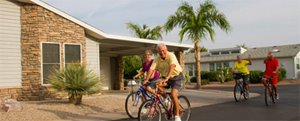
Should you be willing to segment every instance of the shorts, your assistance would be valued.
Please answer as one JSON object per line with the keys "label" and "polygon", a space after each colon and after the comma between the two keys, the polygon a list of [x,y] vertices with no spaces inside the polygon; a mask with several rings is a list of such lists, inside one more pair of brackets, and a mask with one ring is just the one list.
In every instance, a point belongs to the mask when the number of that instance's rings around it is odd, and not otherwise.
{"label": "shorts", "polygon": [[146,87],[149,86],[153,89],[157,88],[156,87],[156,83],[159,78],[152,78],[154,79],[150,79],[148,83],[145,84]]}
{"label": "shorts", "polygon": [[167,85],[166,88],[170,88],[170,86],[173,90],[174,89],[180,90],[182,87],[182,80],[184,80],[184,77],[182,73],[180,73],[180,74],[172,78],[167,81]]}
{"label": "shorts", "polygon": [[264,74],[264,78],[269,79],[267,78],[271,76],[272,78],[273,76],[271,83],[273,84],[277,84],[278,82],[278,75],[276,75]]}
{"label": "shorts", "polygon": [[251,83],[250,82],[249,79],[249,75],[247,74],[234,74],[234,79],[237,80],[241,78],[242,78],[244,83],[247,84]]}

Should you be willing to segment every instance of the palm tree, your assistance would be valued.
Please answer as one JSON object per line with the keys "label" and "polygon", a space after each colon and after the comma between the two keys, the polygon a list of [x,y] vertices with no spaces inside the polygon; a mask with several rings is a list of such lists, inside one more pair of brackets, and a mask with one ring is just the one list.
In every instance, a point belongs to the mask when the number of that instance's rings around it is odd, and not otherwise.
{"label": "palm tree", "polygon": [[195,54],[195,58],[197,69],[197,84],[196,88],[200,88],[201,84],[200,67],[200,45],[199,45],[201,41],[202,40],[206,38],[207,34],[209,34],[211,40],[214,41],[215,32],[213,26],[217,26],[227,33],[230,29],[230,25],[228,21],[226,19],[225,15],[218,10],[213,2],[209,0],[208,0],[203,3],[203,4],[199,3],[199,7],[195,12],[193,8],[193,7],[186,2],[183,2],[182,4],[173,15],[170,16],[164,26],[166,32],[173,30],[173,28],[177,27],[181,28],[180,33],[179,31],[180,42],[182,42],[183,38],[185,35],[191,40],[194,42]]}
{"label": "palm tree", "polygon": [[146,39],[154,39],[152,40],[162,39],[162,35],[161,34],[163,30],[161,26],[157,26],[152,29],[148,27],[148,26],[144,24],[141,26],[140,26],[136,24],[134,24],[130,22],[129,22],[127,23],[126,24],[128,29],[132,31],[136,37]]}

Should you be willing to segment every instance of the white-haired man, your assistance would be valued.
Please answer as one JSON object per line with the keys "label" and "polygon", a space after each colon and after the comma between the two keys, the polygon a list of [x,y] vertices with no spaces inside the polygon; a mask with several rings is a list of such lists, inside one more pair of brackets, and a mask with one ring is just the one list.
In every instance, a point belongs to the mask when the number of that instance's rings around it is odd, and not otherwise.
{"label": "white-haired man", "polygon": [[148,82],[150,77],[154,70],[158,70],[158,71],[161,75],[162,79],[161,79],[158,81],[160,90],[165,90],[160,86],[166,86],[171,87],[171,93],[175,107],[175,121],[181,121],[181,119],[179,115],[179,108],[178,93],[182,86],[181,83],[182,80],[184,80],[184,77],[182,73],[182,68],[178,62],[177,58],[176,57],[173,53],[169,52],[166,45],[163,43],[161,43],[157,45],[157,50],[159,54],[152,64],[145,80],[144,79],[144,83]]}

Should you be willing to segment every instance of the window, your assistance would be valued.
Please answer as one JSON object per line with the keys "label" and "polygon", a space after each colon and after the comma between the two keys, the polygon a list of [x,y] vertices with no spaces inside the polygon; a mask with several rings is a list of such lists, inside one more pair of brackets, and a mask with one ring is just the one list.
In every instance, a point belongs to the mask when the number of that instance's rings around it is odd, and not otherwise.
{"label": "window", "polygon": [[76,63],[81,64],[81,49],[80,45],[69,44],[65,44],[65,66],[66,68],[68,64]]}
{"label": "window", "polygon": [[188,72],[190,77],[194,76],[194,66],[192,65],[187,65],[188,67]]}
{"label": "window", "polygon": [[219,52],[211,52],[212,55],[219,55]]}
{"label": "window", "polygon": [[241,52],[239,50],[235,50],[230,52],[232,53],[230,54],[237,54]]}
{"label": "window", "polygon": [[60,69],[60,48],[59,44],[49,43],[43,43],[42,46],[42,58],[43,80],[43,84],[48,84],[49,82],[48,76],[49,78],[49,76],[54,70],[59,69]]}
{"label": "window", "polygon": [[218,69],[222,69],[222,63],[216,63],[217,70]]}
{"label": "window", "polygon": [[222,52],[220,53],[222,54],[229,54],[229,51],[224,51]]}
{"label": "window", "polygon": [[215,63],[210,63],[209,65],[210,71],[215,71]]}
{"label": "window", "polygon": [[224,62],[223,64],[223,68],[229,68],[230,66],[229,67],[229,62]]}

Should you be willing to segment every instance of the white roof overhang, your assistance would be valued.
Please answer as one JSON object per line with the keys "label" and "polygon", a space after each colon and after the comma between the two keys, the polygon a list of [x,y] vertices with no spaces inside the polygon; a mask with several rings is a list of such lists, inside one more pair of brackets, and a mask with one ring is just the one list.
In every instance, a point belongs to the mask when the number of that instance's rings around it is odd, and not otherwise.
{"label": "white roof overhang", "polygon": [[100,52],[101,56],[117,56],[134,55],[141,54],[147,49],[155,50],[155,46],[160,43],[163,42],[168,46],[169,51],[188,50],[186,49],[193,48],[193,45],[189,44],[181,44],[177,43],[169,42],[154,40],[142,39],[138,38],[130,37],[115,35],[108,34],[94,27],[71,16],[44,2],[40,0],[19,0],[17,1],[22,2],[36,4],[45,8],[81,26],[85,29],[86,35],[92,38],[100,43]]}

